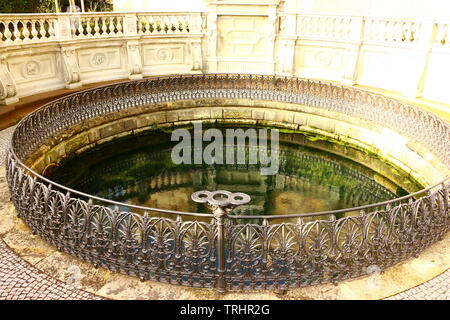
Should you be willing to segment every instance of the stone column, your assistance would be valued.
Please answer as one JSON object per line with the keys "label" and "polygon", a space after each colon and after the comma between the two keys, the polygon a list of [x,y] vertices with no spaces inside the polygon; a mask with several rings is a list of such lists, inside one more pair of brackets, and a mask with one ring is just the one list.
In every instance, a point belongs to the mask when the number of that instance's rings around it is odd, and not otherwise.
{"label": "stone column", "polygon": [[17,88],[13,78],[10,73],[6,63],[6,56],[0,56],[0,105],[7,105],[18,102],[17,92]]}
{"label": "stone column", "polygon": [[286,14],[284,15],[279,15],[280,23],[280,31],[279,40],[276,57],[277,57],[276,66],[277,64],[276,72],[280,75],[291,76],[295,74],[294,65],[295,58],[296,32],[296,14]]}
{"label": "stone column", "polygon": [[76,47],[70,47],[62,46],[60,55],[61,59],[61,67],[66,88],[71,89],[78,88],[82,86],[79,67],[78,62],[76,55]]}
{"label": "stone column", "polygon": [[203,36],[202,32],[203,20],[201,14],[194,14],[190,22],[190,32],[194,38],[190,40],[189,44],[191,59],[191,71],[196,72],[203,72],[202,38]]}
{"label": "stone column", "polygon": [[129,79],[143,79],[142,70],[142,61],[140,52],[139,37],[137,28],[138,18],[135,14],[125,14],[123,22],[123,29],[124,35],[127,40],[124,46],[126,51],[129,75]]}
{"label": "stone column", "polygon": [[360,50],[362,44],[363,34],[363,17],[352,17],[350,25],[350,39],[346,48],[344,58],[344,68],[342,78],[342,83],[350,85],[356,84],[358,75],[358,70]]}
{"label": "stone column", "polygon": [[127,41],[126,44],[127,57],[129,74],[129,79],[141,79],[143,78],[142,71],[142,62],[141,58],[139,42],[138,40],[133,40],[135,41]]}
{"label": "stone column", "polygon": [[[59,60],[60,58],[60,64],[59,62],[60,69],[59,71],[63,74],[63,78],[65,83],[65,87],[69,89],[77,88],[82,86],[80,76],[80,72],[76,55],[76,48],[72,46],[66,46],[62,45],[60,51]],[[56,39],[61,41],[68,40],[72,39],[72,32],[71,17],[66,15],[57,15],[57,19],[55,27],[55,35]]]}
{"label": "stone column", "polygon": [[433,20],[426,20],[428,21],[423,21],[421,27],[419,35],[417,53],[418,51],[416,65],[414,69],[415,71],[415,79],[414,85],[406,94],[411,97],[416,98],[422,97],[430,54],[431,52],[432,46],[436,38],[436,32],[434,22]]}
{"label": "stone column", "polygon": [[189,44],[190,45],[191,59],[191,71],[197,72],[201,72],[203,68],[202,58],[201,45],[201,40],[195,41],[196,40],[191,40]]}
{"label": "stone column", "polygon": [[213,4],[208,5],[207,24],[206,42],[207,58],[207,72],[212,73],[216,73],[218,69],[217,60],[217,5]]}
{"label": "stone column", "polygon": [[57,20],[55,23],[55,38],[58,40],[67,40],[72,38],[72,36],[70,16],[69,16],[58,14],[57,16]]}

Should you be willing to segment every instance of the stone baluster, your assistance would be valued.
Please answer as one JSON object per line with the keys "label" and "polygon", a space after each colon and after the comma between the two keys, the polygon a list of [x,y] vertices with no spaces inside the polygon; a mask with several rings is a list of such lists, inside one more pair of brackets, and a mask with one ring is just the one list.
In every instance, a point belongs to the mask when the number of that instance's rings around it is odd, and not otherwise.
{"label": "stone baluster", "polygon": [[155,20],[155,29],[157,32],[158,33],[165,33],[165,23],[162,17],[158,16]]}
{"label": "stone baluster", "polygon": [[345,23],[345,22],[344,18],[337,18],[332,21],[334,22],[333,25],[334,37],[340,39],[344,38],[343,33],[343,27]]}
{"label": "stone baluster", "polygon": [[116,34],[116,25],[114,17],[110,17],[108,18],[109,24],[109,28],[108,26],[109,34],[112,35]]}
{"label": "stone baluster", "polygon": [[336,18],[323,18],[323,37],[330,37],[335,38],[337,34],[336,31],[335,23],[336,23],[338,19]]}
{"label": "stone baluster", "polygon": [[[136,22],[137,27],[136,25],[137,32],[138,34],[142,34],[144,32],[143,27],[143,18],[138,16],[135,18],[137,19]],[[125,20],[126,22],[126,17]]]}
{"label": "stone baluster", "polygon": [[54,28],[55,20],[53,19],[48,19],[48,24],[49,26],[47,31],[49,35],[48,38],[51,40],[55,39],[55,32]]}
{"label": "stone baluster", "polygon": [[[33,21],[30,22],[29,20],[20,21],[22,22],[23,29],[22,30],[22,34],[24,38],[23,39],[24,42],[29,42],[30,40],[30,32],[28,28],[28,23],[32,23],[30,24],[33,25]],[[35,39],[33,38],[33,40],[37,40]]]}
{"label": "stone baluster", "polygon": [[92,37],[92,33],[91,20],[93,18],[89,17],[87,17],[85,18],[86,24],[86,32],[87,32],[86,36],[88,37]]}
{"label": "stone baluster", "polygon": [[47,32],[45,28],[45,19],[41,20],[38,20],[36,24],[36,28],[38,32],[37,39],[35,40],[39,40],[43,41],[47,40]]}
{"label": "stone baluster", "polygon": [[150,16],[149,19],[150,22],[153,28],[152,34],[153,33],[158,33],[165,32],[164,27],[164,25],[162,17],[158,16],[154,17]]}
{"label": "stone baluster", "polygon": [[79,37],[83,37],[85,36],[83,24],[85,22],[85,18],[77,17],[73,16],[75,17],[71,17],[72,26],[73,30],[73,35]]}
{"label": "stone baluster", "polygon": [[13,22],[13,28],[14,42],[20,42],[22,41],[20,37],[20,32],[18,26],[18,22],[19,21],[15,20]]}
{"label": "stone baluster", "polygon": [[177,32],[182,33],[186,33],[188,29],[190,24],[188,21],[189,21],[189,17],[187,16],[179,16],[177,25],[178,27]]}
{"label": "stone baluster", "polygon": [[8,43],[12,42],[12,34],[10,30],[10,25],[11,21],[7,21],[3,23],[4,27],[4,32],[3,34],[5,38],[5,42]]}
{"label": "stone baluster", "polygon": [[37,28],[36,29],[37,21],[35,20],[31,20],[31,32],[32,40],[35,41],[39,40],[38,36],[39,34],[39,32]]}
{"label": "stone baluster", "polygon": [[447,24],[441,23],[441,29],[443,30],[443,34],[441,39],[440,37],[440,43],[441,45],[450,46],[450,24]]}
{"label": "stone baluster", "polygon": [[96,37],[100,36],[100,32],[99,34],[100,28],[98,22],[99,21],[99,17],[93,17],[94,23],[94,37]]}
{"label": "stone baluster", "polygon": [[390,20],[392,21],[388,21],[386,24],[385,40],[393,39],[394,38],[393,34],[394,36],[395,25],[394,21]]}
{"label": "stone baluster", "polygon": [[164,16],[163,21],[164,28],[163,28],[162,32],[166,31],[164,32],[168,33],[173,33],[172,26],[172,24],[169,17],[168,16]]}
{"label": "stone baluster", "polygon": [[47,25],[46,27],[47,22],[46,19],[41,19],[43,20],[39,20],[39,28],[38,32],[40,37],[40,40],[43,41],[48,40],[47,29],[48,31]]}
{"label": "stone baluster", "polygon": [[442,46],[445,45],[446,41],[446,32],[447,34],[446,25],[443,23],[441,23],[437,22],[436,24],[435,22],[436,34],[436,38],[434,44],[438,46]]}
{"label": "stone baluster", "polygon": [[450,46],[450,28],[449,26],[450,24],[445,24],[446,32],[445,38],[444,39],[444,43],[448,46]]}
{"label": "stone baluster", "polygon": [[117,31],[116,30],[116,35],[121,35],[123,34],[122,17],[117,16],[116,19],[117,23],[116,27]]}
{"label": "stone baluster", "polygon": [[395,32],[392,38],[393,39],[388,39],[391,41],[402,42],[404,37],[403,36],[403,29],[401,23],[397,22],[394,22],[394,28]]}
{"label": "stone baluster", "polygon": [[173,33],[179,33],[181,32],[179,28],[180,28],[180,17],[174,16],[173,15],[170,19],[170,31]]}
{"label": "stone baluster", "polygon": [[108,28],[106,23],[107,17],[102,17],[101,19],[101,23],[100,30],[102,31],[102,35],[104,36],[108,35],[112,35],[114,33],[112,32],[108,32]]}
{"label": "stone baluster", "polygon": [[438,30],[438,34],[437,34],[435,43],[439,46],[448,47],[450,46],[450,23],[446,23],[442,22],[440,23],[436,23],[436,29]]}
{"label": "stone baluster", "polygon": [[145,18],[145,33],[148,34],[152,33],[157,32],[156,27],[157,29],[156,23],[152,17],[150,16]]}
{"label": "stone baluster", "polygon": [[75,37],[73,38],[80,36],[81,34],[77,36],[77,33],[78,29],[75,25],[74,23],[70,23],[70,30],[72,37]]}

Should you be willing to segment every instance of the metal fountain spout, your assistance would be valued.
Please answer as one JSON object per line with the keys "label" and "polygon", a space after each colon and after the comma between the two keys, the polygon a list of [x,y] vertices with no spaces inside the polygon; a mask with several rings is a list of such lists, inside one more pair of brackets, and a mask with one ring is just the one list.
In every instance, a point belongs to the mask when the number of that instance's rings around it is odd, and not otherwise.
{"label": "metal fountain spout", "polygon": [[211,191],[201,190],[203,191],[198,191],[192,194],[191,197],[193,201],[199,203],[203,203],[212,211],[215,216],[221,216],[228,215],[232,210],[238,206],[246,204],[251,201],[251,197],[247,194],[238,192],[234,193],[224,190]]}
{"label": "metal fountain spout", "polygon": [[246,204],[251,201],[250,196],[244,193],[234,193],[224,190],[211,191],[213,192],[202,190],[204,191],[198,191],[192,194],[191,197],[194,202],[203,203],[212,211],[217,224],[217,254],[218,266],[217,270],[218,274],[217,283],[217,291],[224,294],[227,290],[227,285],[225,277],[226,272],[225,253],[225,220],[227,216],[235,207]]}

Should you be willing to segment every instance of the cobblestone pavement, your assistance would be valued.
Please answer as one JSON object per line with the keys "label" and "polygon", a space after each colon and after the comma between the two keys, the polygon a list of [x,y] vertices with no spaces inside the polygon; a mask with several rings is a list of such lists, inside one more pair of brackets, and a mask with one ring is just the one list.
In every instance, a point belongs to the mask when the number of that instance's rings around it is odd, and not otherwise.
{"label": "cobblestone pavement", "polygon": [[447,271],[427,282],[423,284],[410,289],[388,298],[385,300],[450,300],[450,270]]}
{"label": "cobblestone pavement", "polygon": [[[1,239],[0,242],[0,300],[5,299],[102,299],[101,298],[81,290],[72,289],[65,284],[41,272],[16,255]],[[425,283],[388,298],[385,300],[450,300],[450,269],[444,273]],[[7,147],[14,127],[0,131],[0,165],[3,165]]]}
{"label": "cobblestone pavement", "polygon": [[0,131],[0,166],[4,164],[6,153],[7,150],[9,145],[9,141],[13,132],[15,128],[15,126],[11,127],[10,127],[2,131]]}
{"label": "cobblestone pavement", "polygon": [[12,250],[7,247],[3,240],[0,240],[0,300],[99,300],[101,298],[84,291],[72,288],[68,285],[49,276],[41,272],[16,255]]}
{"label": "cobblestone pavement", "polygon": [[[90,293],[72,288],[68,285],[41,272],[17,255],[0,238],[0,300],[95,300],[102,299]],[[11,127],[0,132],[0,167],[4,164],[7,148],[9,144],[9,140],[15,127]]]}

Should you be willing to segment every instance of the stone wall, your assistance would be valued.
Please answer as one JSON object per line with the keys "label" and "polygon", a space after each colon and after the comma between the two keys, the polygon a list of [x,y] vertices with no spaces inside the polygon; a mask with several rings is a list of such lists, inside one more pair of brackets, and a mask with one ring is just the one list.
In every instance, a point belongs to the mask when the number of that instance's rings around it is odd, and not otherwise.
{"label": "stone wall", "polygon": [[[430,186],[443,180],[449,172],[448,168],[425,147],[414,141],[380,125],[339,113],[307,106],[286,103],[241,99],[204,99],[200,100],[186,100],[138,107],[91,120],[71,128],[42,146],[32,154],[27,163],[34,170],[41,173],[51,165],[56,165],[62,160],[113,140],[133,134],[137,135],[156,128],[165,128],[170,130],[178,126],[189,126],[195,121],[201,121],[205,123],[226,123],[240,125],[260,125],[274,127],[289,131],[293,130],[304,133],[314,140],[322,140],[330,144],[310,143],[316,147],[356,161],[399,184],[404,185],[405,175],[424,186]],[[383,160],[386,165],[381,165],[377,158]]]}

